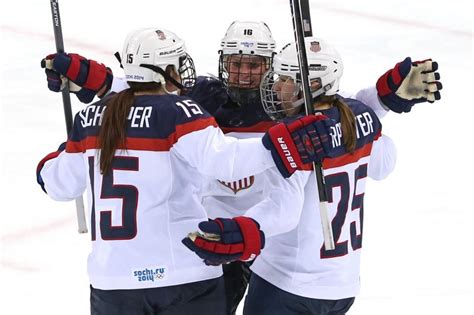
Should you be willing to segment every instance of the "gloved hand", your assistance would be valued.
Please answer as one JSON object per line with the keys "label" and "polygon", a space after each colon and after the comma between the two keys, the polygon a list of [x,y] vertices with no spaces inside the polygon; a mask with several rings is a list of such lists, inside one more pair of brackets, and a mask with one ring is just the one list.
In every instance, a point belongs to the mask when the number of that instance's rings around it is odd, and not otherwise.
{"label": "gloved hand", "polygon": [[38,164],[36,171],[37,178],[37,182],[41,187],[44,192],[46,192],[46,190],[44,186],[44,182],[41,176],[41,171],[43,168],[45,163],[49,160],[56,158],[61,152],[65,150],[66,146],[66,142],[64,142],[58,147],[57,151],[51,153],[44,157]]}
{"label": "gloved hand", "polygon": [[203,76],[199,76],[196,81],[191,91],[190,91],[185,95],[191,98],[204,108],[208,112],[213,115],[221,107],[226,106],[233,101],[230,96],[229,89],[225,85],[225,84],[218,79],[214,77]]}
{"label": "gloved hand", "polygon": [[66,82],[69,82],[69,86],[70,92],[75,93],[79,100],[84,103],[88,103],[92,101],[95,96],[102,97],[110,90],[113,79],[113,75],[111,69],[100,63],[93,60],[89,60],[77,54],[58,53],[49,55],[41,61],[41,67],[45,68],[45,72],[47,76],[48,87],[51,91],[58,92],[62,90],[65,86]]}
{"label": "gloved hand", "polygon": [[242,261],[249,261],[255,259],[264,247],[265,241],[265,236],[258,223],[254,220],[247,217],[241,216],[230,219],[220,218],[199,223],[199,228],[201,232],[190,233],[187,237],[182,240],[183,244],[203,259],[206,265],[219,265],[239,260]]}
{"label": "gloved hand", "polygon": [[433,103],[435,100],[439,100],[441,96],[439,90],[443,89],[440,81],[439,83],[440,76],[438,72],[438,64],[430,59],[412,62],[410,57],[406,57],[404,61],[396,64],[394,68],[389,70],[377,80],[376,86],[379,97],[383,104],[396,113],[409,112],[414,104],[425,102]]}
{"label": "gloved hand", "polygon": [[304,164],[315,162],[320,162],[329,155],[332,149],[332,144],[329,133],[331,127],[335,127],[335,121],[324,115],[311,115],[301,117],[288,123],[280,123],[270,128],[266,133],[262,139],[264,145],[271,153],[277,167],[281,174],[286,178],[291,176],[297,169],[302,169]]}

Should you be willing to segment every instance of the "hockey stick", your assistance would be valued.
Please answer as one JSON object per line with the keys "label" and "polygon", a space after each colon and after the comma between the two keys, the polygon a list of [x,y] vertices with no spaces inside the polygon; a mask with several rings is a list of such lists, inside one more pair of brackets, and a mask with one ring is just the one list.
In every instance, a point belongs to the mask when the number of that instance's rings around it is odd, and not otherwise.
{"label": "hockey stick", "polygon": [[[58,53],[64,53],[64,45],[63,41],[61,21],[59,11],[59,7],[58,0],[50,0],[53,24],[56,49]],[[68,138],[73,126],[73,119],[71,105],[71,101],[69,91],[69,87],[67,83],[62,92],[63,106],[65,118]],[[86,233],[88,232],[87,228],[84,207],[84,204],[82,196],[75,199],[78,224],[78,233]]]}
{"label": "hockey stick", "polygon": [[[305,104],[306,115],[310,115],[314,114],[314,110],[312,102],[312,95],[310,87],[309,71],[305,46],[305,37],[312,36],[311,18],[310,17],[309,4],[308,0],[290,0],[290,3],[294,33],[296,43],[299,66],[303,91],[303,96]],[[316,163],[313,163],[319,195],[319,205],[324,241],[325,250],[331,250],[335,249],[335,245],[331,223],[328,214],[328,200],[326,186],[323,173],[322,166]]]}

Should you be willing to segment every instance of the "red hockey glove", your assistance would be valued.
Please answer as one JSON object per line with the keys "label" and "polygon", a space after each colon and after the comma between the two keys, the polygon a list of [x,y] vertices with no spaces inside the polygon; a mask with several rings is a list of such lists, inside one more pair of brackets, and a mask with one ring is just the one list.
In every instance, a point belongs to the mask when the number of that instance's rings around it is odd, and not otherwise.
{"label": "red hockey glove", "polygon": [[281,123],[269,129],[262,139],[264,146],[271,151],[272,156],[277,167],[280,172],[285,178],[289,177],[297,170],[302,168],[304,164],[322,161],[329,153],[332,148],[329,133],[331,127],[335,125],[335,121],[324,115],[312,115],[301,117],[289,123]]}
{"label": "red hockey glove", "polygon": [[203,259],[206,265],[219,265],[239,260],[242,261],[249,261],[255,259],[264,247],[265,241],[265,236],[258,223],[254,220],[247,217],[241,216],[230,219],[220,218],[202,222],[198,225],[201,232],[190,233],[187,237],[182,240],[183,244]]}
{"label": "red hockey glove", "polygon": [[378,79],[376,86],[379,97],[383,104],[396,113],[409,112],[414,104],[425,102],[431,103],[442,98],[439,91],[443,88],[441,82],[439,82],[440,76],[438,72],[438,64],[430,59],[412,62],[409,56],[405,60],[397,64]]}
{"label": "red hockey glove", "polygon": [[113,79],[113,75],[111,69],[100,63],[93,60],[89,60],[77,54],[58,53],[49,55],[41,61],[41,65],[47,75],[48,87],[51,91],[57,92],[61,91],[69,79],[69,84],[70,92],[75,93],[79,100],[84,103],[88,103],[92,101],[95,96],[101,97],[109,91],[111,87]]}

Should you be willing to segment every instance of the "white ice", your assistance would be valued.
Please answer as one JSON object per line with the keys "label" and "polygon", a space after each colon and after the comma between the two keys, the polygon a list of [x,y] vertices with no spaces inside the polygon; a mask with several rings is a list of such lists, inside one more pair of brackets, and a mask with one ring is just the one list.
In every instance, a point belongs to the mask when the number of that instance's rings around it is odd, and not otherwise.
{"label": "white ice", "polygon": [[[331,41],[338,47],[345,64],[342,88],[351,92],[374,84],[379,75],[407,56],[417,59],[432,58],[439,62],[443,85],[442,100],[436,103],[417,105],[410,114],[389,114],[383,121],[385,133],[396,141],[399,155],[396,170],[386,181],[369,182],[365,201],[364,243],[362,263],[362,290],[349,315],[442,314],[472,314],[473,289],[472,226],[474,175],[471,156],[473,140],[472,63],[472,14],[467,0],[433,1],[411,0],[387,1],[363,0],[313,1],[311,6],[314,33]],[[47,90],[44,72],[39,67],[41,58],[55,50],[49,1],[24,0],[3,2],[1,13],[0,155],[1,159],[0,183],[0,287],[0,314],[87,314],[89,310],[89,288],[85,265],[91,237],[77,234],[74,203],[55,203],[41,191],[35,181],[35,165],[46,154],[56,149],[66,136],[61,96]],[[60,6],[66,50],[104,62],[120,75],[120,70],[112,54],[121,48],[126,32],[139,27],[156,26],[171,29],[184,38],[200,74],[216,73],[218,44],[232,20],[262,20],[268,23],[280,47],[293,39],[288,0],[154,1],[72,1],[60,0]],[[84,106],[72,96],[74,112]]]}

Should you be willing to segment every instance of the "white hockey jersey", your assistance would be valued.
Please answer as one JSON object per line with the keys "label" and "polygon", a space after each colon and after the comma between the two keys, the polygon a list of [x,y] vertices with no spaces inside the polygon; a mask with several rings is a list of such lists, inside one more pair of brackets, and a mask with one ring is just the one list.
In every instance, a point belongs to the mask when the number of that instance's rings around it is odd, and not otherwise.
{"label": "white hockey jersey", "polygon": [[81,195],[87,189],[92,249],[87,263],[91,286],[100,289],[131,289],[169,286],[215,278],[221,275],[221,268],[205,266],[197,256],[180,242],[188,233],[197,229],[198,223],[208,218],[197,194],[201,186],[202,174],[229,181],[250,176],[260,172],[274,165],[271,155],[263,146],[260,139],[237,140],[231,137],[225,137],[213,118],[188,98],[174,95],[158,96],[137,96],[128,118],[126,146],[117,151],[109,174],[104,176],[100,173],[99,166],[100,153],[97,149],[97,136],[105,101],[90,105],[78,113],[75,117],[73,130],[65,151],[45,164],[41,172],[47,194],[56,200],[71,200]]}
{"label": "white hockey jersey", "polygon": [[[331,220],[336,246],[335,250],[325,250],[319,208],[319,198],[314,174],[309,171],[297,171],[308,174],[302,197],[304,202],[302,207],[295,206],[287,209],[287,221],[298,221],[295,228],[286,233],[267,238],[265,247],[260,255],[251,266],[251,270],[264,279],[283,290],[304,297],[322,299],[339,299],[357,296],[359,291],[360,251],[362,244],[363,218],[363,202],[365,191],[365,182],[368,177],[378,180],[385,178],[394,168],[396,155],[395,147],[389,137],[381,135],[381,125],[373,110],[355,100],[345,99],[355,113],[358,135],[356,152],[338,157],[324,160],[323,166],[329,201],[329,216]],[[334,146],[343,148],[341,135],[336,128],[330,136]],[[322,112],[330,117],[339,121],[339,113],[335,107]]]}
{"label": "white hockey jersey", "polygon": [[[336,251],[324,252],[320,217],[318,208],[319,200],[314,173],[307,171],[298,171],[290,179],[283,179],[275,169],[269,169],[259,174],[233,182],[211,179],[204,185],[203,204],[211,217],[232,217],[244,214],[257,220],[266,236],[266,246],[251,268],[258,275],[282,289],[291,293],[311,298],[336,299],[356,296],[359,290],[360,252],[362,237],[363,196],[365,191],[365,181],[367,176],[377,180],[384,178],[394,169],[396,154],[395,148],[389,137],[380,135],[381,130],[377,117],[382,118],[388,111],[379,103],[375,88],[369,88],[360,91],[355,95],[356,99],[369,103],[371,110],[357,102],[347,100],[357,113],[359,133],[367,141],[354,154],[338,159],[326,160],[324,172],[330,189],[329,217],[333,220],[333,227],[337,243]],[[245,138],[264,135],[262,133],[249,132],[248,128],[241,128],[227,134],[239,138]],[[338,119],[334,109],[326,113],[333,118]]]}
{"label": "white hockey jersey", "polygon": [[[298,188],[302,180],[305,184],[308,177],[304,172],[299,172],[287,179],[283,179],[276,169],[269,169],[267,171],[234,181],[226,181],[209,177],[202,187],[202,203],[210,218],[223,217],[230,218],[243,215],[250,216],[258,221],[267,238],[273,235],[284,233],[296,226],[299,218],[286,216],[286,212],[297,207],[300,199],[302,204],[301,189]],[[229,127],[225,122],[240,119],[243,115],[239,110],[234,113],[235,118],[226,115],[226,120],[222,119],[224,123],[219,122],[219,127],[229,136],[241,139],[246,139],[256,137],[262,137],[266,130],[276,123],[264,119],[259,121],[254,115],[250,119],[257,122],[249,125],[244,122],[241,126]],[[374,111],[378,118],[384,117],[388,111],[380,104],[375,86],[360,90],[357,94],[341,93],[345,98],[354,98],[369,106]],[[249,114],[256,111],[258,106],[254,105]]]}

